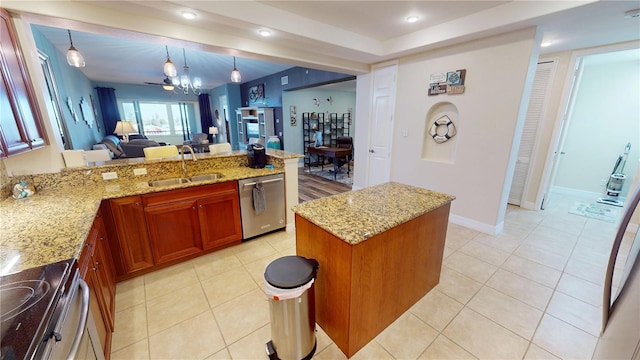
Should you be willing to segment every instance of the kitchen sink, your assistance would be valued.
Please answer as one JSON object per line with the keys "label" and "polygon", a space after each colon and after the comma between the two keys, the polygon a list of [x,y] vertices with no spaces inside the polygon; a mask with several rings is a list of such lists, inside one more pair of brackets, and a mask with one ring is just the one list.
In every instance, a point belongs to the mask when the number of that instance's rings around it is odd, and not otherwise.
{"label": "kitchen sink", "polygon": [[158,180],[153,181],[149,181],[149,186],[155,187],[162,186],[166,186],[182,184],[189,183],[189,179],[183,178],[172,178],[168,179]]}
{"label": "kitchen sink", "polygon": [[189,180],[193,182],[208,181],[216,180],[221,178],[224,176],[221,174],[217,173],[213,173],[211,174],[206,174],[189,177]]}

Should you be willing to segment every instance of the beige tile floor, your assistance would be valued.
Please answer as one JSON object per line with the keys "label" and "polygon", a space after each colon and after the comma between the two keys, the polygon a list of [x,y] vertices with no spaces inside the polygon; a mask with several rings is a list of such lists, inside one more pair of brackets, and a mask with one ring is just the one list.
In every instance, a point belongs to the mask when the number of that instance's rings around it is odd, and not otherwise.
{"label": "beige tile floor", "polygon": [[[355,355],[356,359],[590,359],[595,348],[600,328],[602,287],[604,270],[617,225],[567,213],[575,198],[556,196],[552,207],[542,211],[531,211],[509,206],[503,232],[497,236],[491,236],[453,224],[449,225],[440,284]],[[270,338],[268,304],[262,290],[264,268],[272,261],[282,256],[296,254],[294,233],[278,232],[166,269],[118,284],[116,300],[116,330],[113,335],[111,359],[266,359],[263,346]],[[316,359],[345,359],[344,355],[324,332],[318,328]]]}

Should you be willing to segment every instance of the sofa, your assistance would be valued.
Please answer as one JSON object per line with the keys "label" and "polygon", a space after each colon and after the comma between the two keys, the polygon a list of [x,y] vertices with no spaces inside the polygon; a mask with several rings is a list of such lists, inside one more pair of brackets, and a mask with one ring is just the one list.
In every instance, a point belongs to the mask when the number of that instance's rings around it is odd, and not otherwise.
{"label": "sofa", "polygon": [[144,138],[136,139],[132,139],[128,142],[124,142],[114,135],[107,135],[97,144],[106,146],[113,155],[114,158],[126,158],[145,157],[143,149],[147,147],[160,146],[158,142]]}

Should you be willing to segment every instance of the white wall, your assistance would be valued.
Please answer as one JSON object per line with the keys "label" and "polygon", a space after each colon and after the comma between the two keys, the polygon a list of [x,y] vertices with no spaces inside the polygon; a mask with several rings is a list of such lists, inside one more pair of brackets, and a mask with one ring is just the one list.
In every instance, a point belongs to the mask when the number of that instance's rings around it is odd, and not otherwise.
{"label": "white wall", "polygon": [[[518,122],[524,120],[521,104],[523,99],[528,99],[526,84],[535,68],[537,42],[534,29],[527,29],[408,58],[400,59],[397,84],[391,180],[456,195],[456,199],[452,205],[452,221],[489,233],[500,232],[506,202],[505,197],[512,174],[513,162],[511,158],[512,148],[519,145],[518,141],[514,144]],[[450,162],[431,161],[421,157],[424,141],[434,141],[427,133],[427,115],[430,109],[443,102],[449,102],[457,108],[459,116],[456,125],[458,131],[456,153]],[[452,71],[466,68],[465,94],[426,96],[430,74]],[[408,137],[402,136],[403,130],[407,130]],[[358,117],[357,122],[367,121]],[[361,179],[357,172],[355,180]]]}
{"label": "white wall", "polygon": [[[329,113],[336,113],[340,116],[352,108],[352,121],[350,129],[350,135],[354,136],[355,111],[355,103],[356,93],[349,91],[322,90],[321,88],[311,88],[293,91],[286,91],[282,93],[284,150],[296,153],[303,154],[303,141],[302,136],[303,132],[302,113],[307,112],[325,113],[325,119],[329,119]],[[297,121],[295,126],[291,126],[290,115],[290,106],[296,106]],[[320,105],[316,106],[314,99],[320,99]],[[331,105],[326,99],[330,97],[334,100]],[[354,143],[358,140],[354,137]]]}
{"label": "white wall", "polygon": [[[602,183],[607,181],[616,160],[622,154],[626,144],[631,143],[631,150],[624,172],[628,177],[621,197],[626,193],[637,171],[638,148],[640,144],[640,84],[640,58],[621,60],[598,60],[613,54],[585,56],[583,70],[576,94],[576,99],[569,121],[563,152],[553,186],[601,194],[605,191]],[[640,49],[626,51],[638,52]]]}

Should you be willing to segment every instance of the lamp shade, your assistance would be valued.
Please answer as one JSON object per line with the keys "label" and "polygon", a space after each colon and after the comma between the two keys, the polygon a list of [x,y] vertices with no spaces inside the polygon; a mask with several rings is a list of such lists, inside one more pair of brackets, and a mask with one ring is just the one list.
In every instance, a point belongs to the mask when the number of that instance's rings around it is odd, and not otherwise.
{"label": "lamp shade", "polygon": [[230,76],[231,80],[233,83],[237,83],[241,82],[241,75],[239,71],[236,67],[235,56],[234,58],[234,67],[232,71]]}
{"label": "lamp shade", "polygon": [[218,134],[218,130],[217,127],[212,127],[214,126],[210,127],[209,128],[209,134],[213,135],[217,135]]}
{"label": "lamp shade", "polygon": [[70,42],[70,47],[66,55],[67,61],[70,66],[79,67],[85,67],[85,62],[84,58],[76,48],[74,47],[71,35],[70,30],[68,30],[68,34]]}
{"label": "lamp shade", "polygon": [[136,131],[131,123],[126,121],[118,121],[114,130],[114,134],[121,135],[127,135],[131,133],[135,133]]}
{"label": "lamp shade", "polygon": [[85,67],[85,61],[82,55],[72,46],[71,46],[68,51],[66,55],[67,61],[70,66],[79,67]]}

